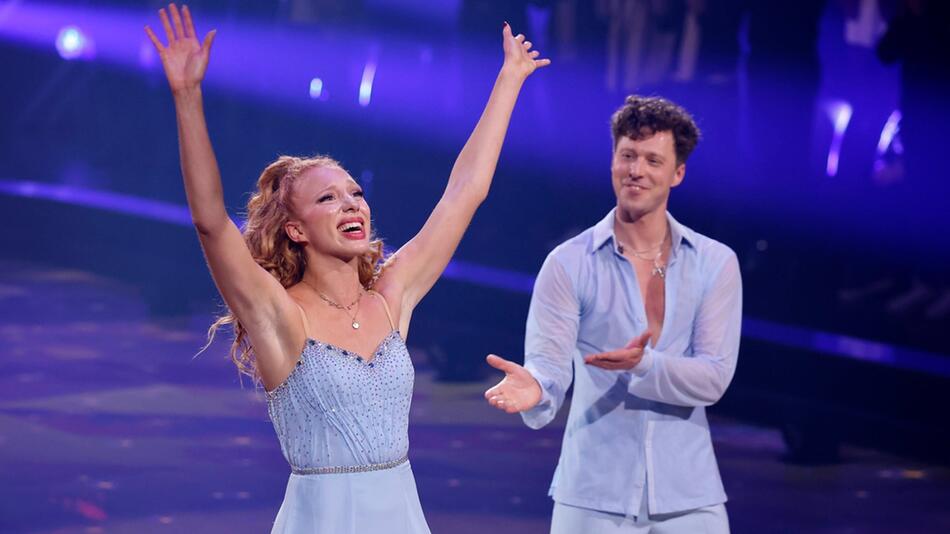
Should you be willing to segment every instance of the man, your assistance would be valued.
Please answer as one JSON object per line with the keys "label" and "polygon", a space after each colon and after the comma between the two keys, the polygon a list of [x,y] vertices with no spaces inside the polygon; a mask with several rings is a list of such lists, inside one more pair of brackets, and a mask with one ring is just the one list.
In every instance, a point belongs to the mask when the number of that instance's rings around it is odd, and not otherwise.
{"label": "man", "polygon": [[698,129],[686,110],[663,98],[630,96],[612,118],[613,150],[611,173],[617,205],[602,221],[551,251],[538,274],[529,310],[524,367],[490,354],[489,363],[507,374],[503,380],[484,394],[491,405],[510,413],[519,413],[530,428],[542,427],[554,418],[573,379],[574,392],[560,458],[549,493],[555,501],[551,534],[654,532],[729,532],[724,492],[713,450],[704,407],[718,402],[731,380],[736,366],[741,324],[741,282],[737,258],[731,249],[678,223],[666,210],[670,191],[684,180],[687,159],[699,139]]}

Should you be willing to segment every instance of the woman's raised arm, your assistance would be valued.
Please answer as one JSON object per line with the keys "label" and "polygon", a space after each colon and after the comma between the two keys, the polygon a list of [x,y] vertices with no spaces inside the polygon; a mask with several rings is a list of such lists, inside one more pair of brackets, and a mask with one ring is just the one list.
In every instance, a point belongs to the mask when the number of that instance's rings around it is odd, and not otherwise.
{"label": "woman's raised arm", "polygon": [[204,117],[201,86],[208,64],[215,31],[208,32],[202,43],[198,41],[190,12],[186,5],[180,12],[175,4],[170,4],[167,11],[162,8],[159,13],[168,42],[165,46],[147,25],[145,30],[158,52],[174,98],[178,129],[181,165],[189,209],[212,275],[221,294],[231,311],[246,329],[254,347],[263,380],[268,383],[268,368],[272,366],[268,360],[280,359],[279,355],[292,355],[299,347],[283,347],[280,340],[295,338],[278,331],[281,317],[298,317],[292,301],[278,281],[255,262],[240,232],[228,215],[224,204],[220,174]]}
{"label": "woman's raised arm", "polygon": [[442,274],[457,247],[477,208],[487,196],[515,103],[524,82],[536,69],[551,64],[549,59],[537,59],[540,52],[531,50],[532,44],[522,35],[514,36],[507,22],[503,28],[504,62],[482,115],[456,160],[443,195],[420,232],[393,255],[376,285],[391,303],[395,301],[399,307],[398,312],[401,332],[406,335],[412,310]]}

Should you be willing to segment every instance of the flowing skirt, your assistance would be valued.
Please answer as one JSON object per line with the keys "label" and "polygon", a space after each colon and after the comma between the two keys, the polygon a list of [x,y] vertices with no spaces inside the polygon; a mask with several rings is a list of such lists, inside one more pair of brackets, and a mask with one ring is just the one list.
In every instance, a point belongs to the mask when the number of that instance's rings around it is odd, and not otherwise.
{"label": "flowing skirt", "polygon": [[283,501],[271,533],[277,534],[430,534],[421,506],[409,461],[393,468],[375,471],[335,474],[301,475],[291,474]]}

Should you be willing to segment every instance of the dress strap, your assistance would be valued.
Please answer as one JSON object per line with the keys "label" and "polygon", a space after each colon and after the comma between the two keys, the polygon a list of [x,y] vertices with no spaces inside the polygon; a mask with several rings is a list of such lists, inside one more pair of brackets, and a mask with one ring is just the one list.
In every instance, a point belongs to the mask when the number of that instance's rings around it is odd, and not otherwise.
{"label": "dress strap", "polygon": [[301,314],[301,318],[303,322],[304,331],[307,339],[313,339],[309,331],[309,323],[307,315],[305,311],[301,305],[295,301],[294,302]]}
{"label": "dress strap", "polygon": [[377,296],[381,301],[383,305],[392,330],[396,330],[396,327],[394,323],[387,303],[385,298],[379,293],[375,291],[371,290],[369,292]]}

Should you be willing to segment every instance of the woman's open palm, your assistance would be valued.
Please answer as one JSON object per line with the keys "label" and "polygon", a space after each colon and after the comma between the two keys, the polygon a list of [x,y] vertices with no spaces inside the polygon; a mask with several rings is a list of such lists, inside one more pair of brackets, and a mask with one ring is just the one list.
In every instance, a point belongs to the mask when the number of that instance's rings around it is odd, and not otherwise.
{"label": "woman's open palm", "polygon": [[211,46],[216,32],[213,30],[205,36],[203,43],[199,43],[196,36],[193,21],[188,7],[184,5],[180,13],[174,2],[168,6],[168,13],[163,7],[159,13],[168,41],[167,46],[162,43],[149,26],[144,28],[159,54],[172,92],[198,87],[203,80],[209,59]]}
{"label": "woman's open palm", "polygon": [[551,64],[550,59],[538,59],[540,52],[536,50],[532,50],[532,43],[526,40],[524,34],[513,35],[511,28],[506,22],[503,27],[503,37],[504,65],[526,78],[537,69]]}

